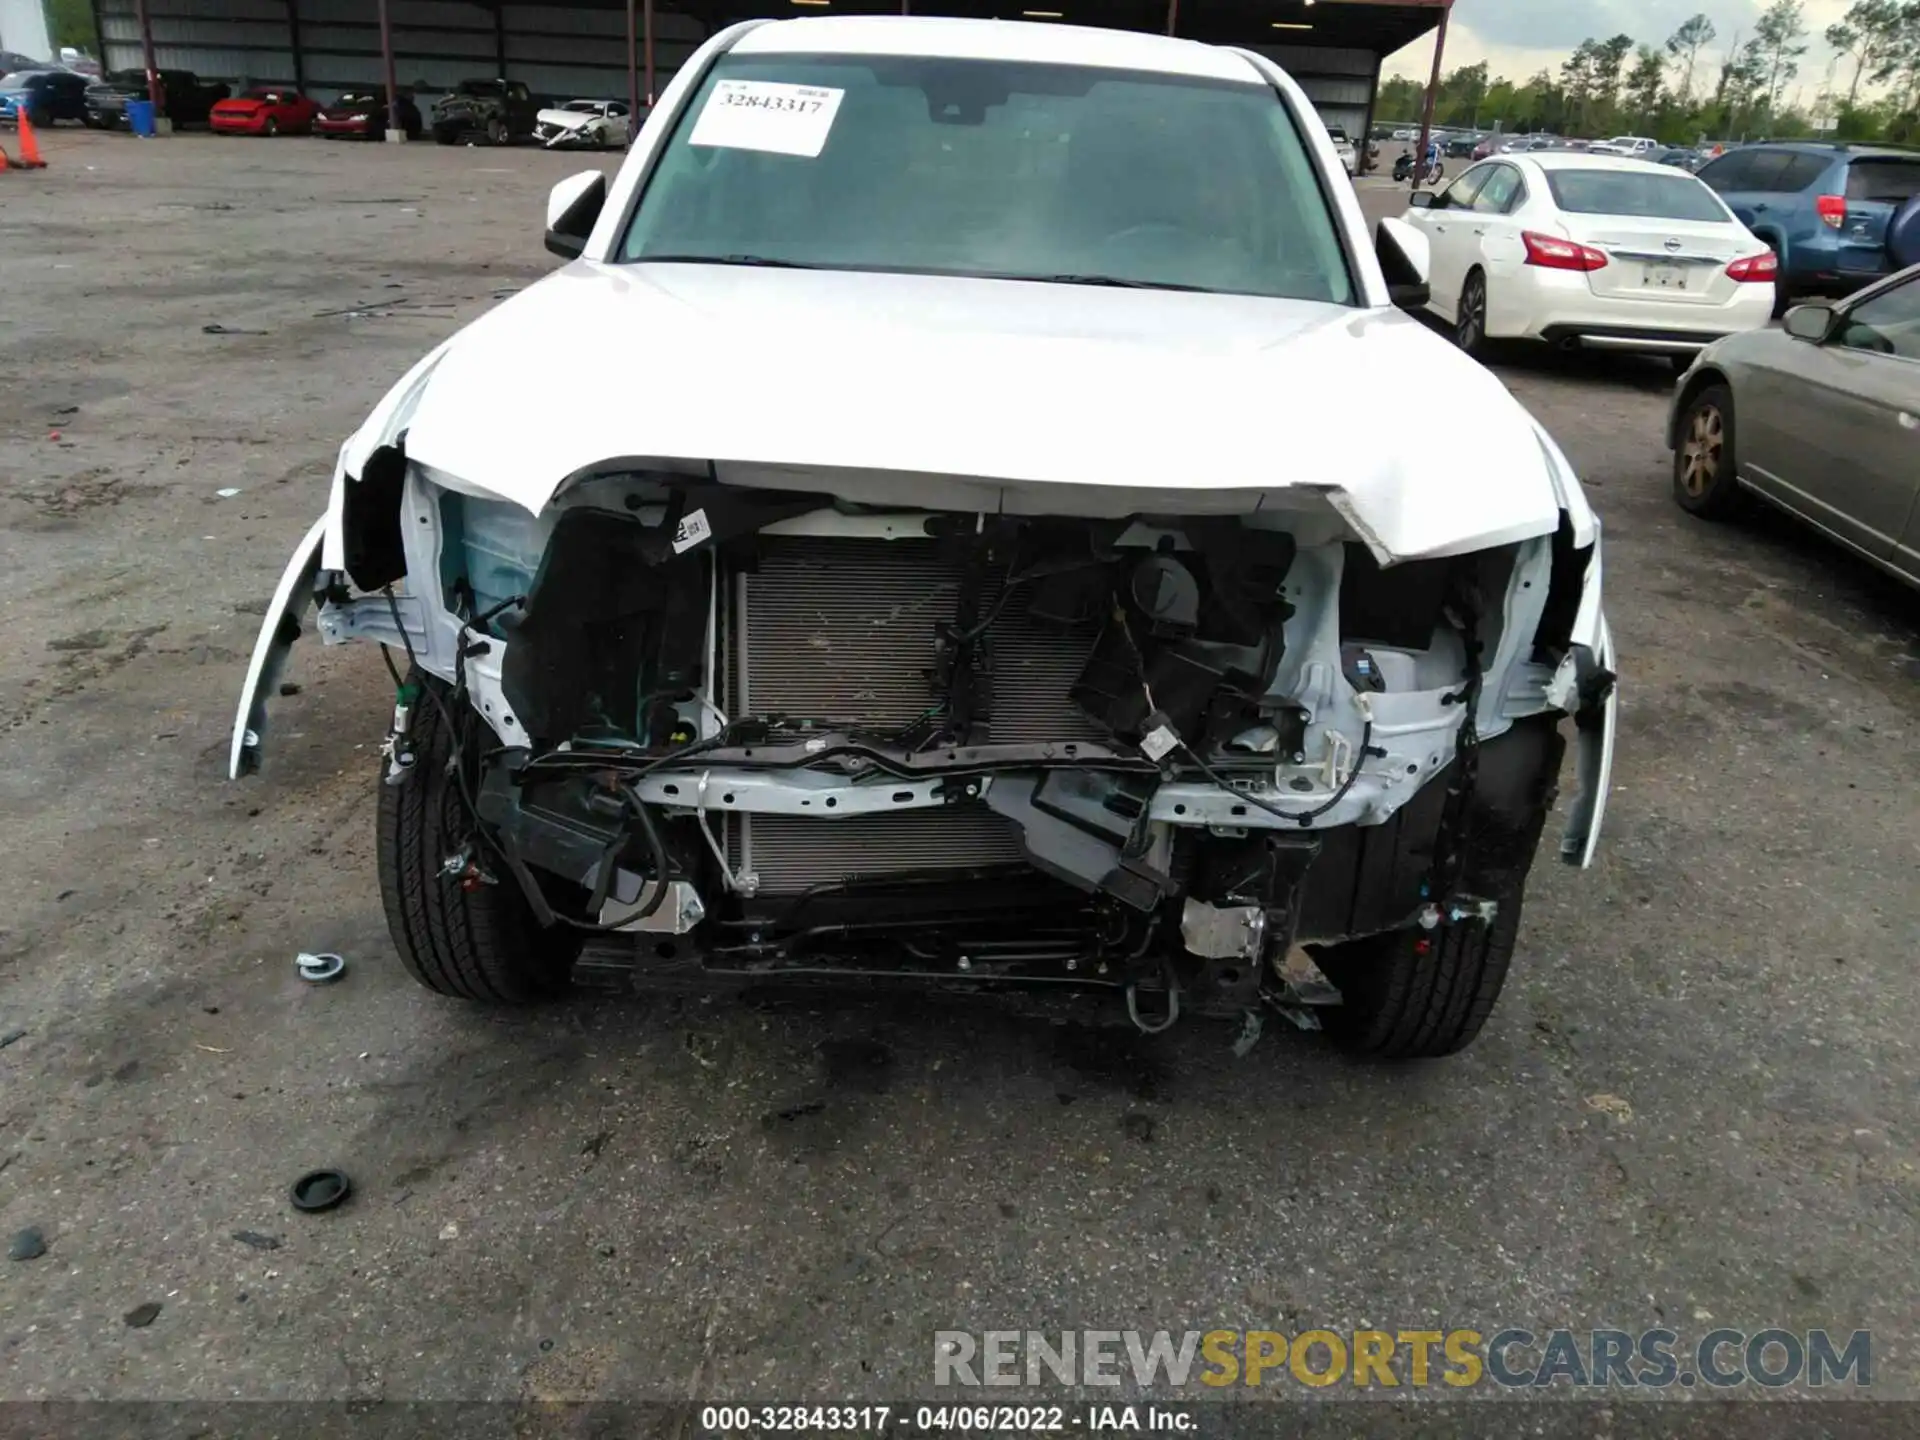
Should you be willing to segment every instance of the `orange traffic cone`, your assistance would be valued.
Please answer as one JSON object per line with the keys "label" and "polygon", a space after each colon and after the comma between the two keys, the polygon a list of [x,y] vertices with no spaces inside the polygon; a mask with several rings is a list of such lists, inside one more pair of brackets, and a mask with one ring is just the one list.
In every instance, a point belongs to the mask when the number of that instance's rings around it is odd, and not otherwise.
{"label": "orange traffic cone", "polygon": [[0,172],[4,172],[10,167],[4,149],[0,149]]}
{"label": "orange traffic cone", "polygon": [[17,109],[20,153],[19,167],[27,169],[47,168],[41,157],[34,130],[26,109],[22,107]]}

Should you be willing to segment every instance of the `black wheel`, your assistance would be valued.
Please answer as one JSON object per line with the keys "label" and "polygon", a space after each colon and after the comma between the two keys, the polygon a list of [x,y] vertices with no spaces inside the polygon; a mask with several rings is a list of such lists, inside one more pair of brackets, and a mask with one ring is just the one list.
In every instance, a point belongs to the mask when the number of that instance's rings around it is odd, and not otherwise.
{"label": "black wheel", "polygon": [[1487,288],[1484,274],[1476,268],[1467,276],[1456,311],[1455,340],[1461,350],[1475,359],[1486,361],[1491,347],[1486,331],[1487,319]]}
{"label": "black wheel", "polygon": [[263,127],[263,135],[270,138],[276,136],[279,132],[278,119],[270,115],[266,120]]}
{"label": "black wheel", "polygon": [[450,146],[456,143],[458,136],[457,131],[451,127],[443,126],[435,126],[433,130],[433,136],[435,143],[444,146]]}
{"label": "black wheel", "polygon": [[1717,384],[1706,387],[1693,397],[1680,421],[1675,450],[1673,488],[1675,501],[1687,512],[1709,519],[1724,518],[1738,512],[1744,498],[1736,479],[1735,423],[1732,394],[1726,386]]}
{"label": "black wheel", "polygon": [[502,146],[508,143],[509,137],[508,128],[505,120],[497,116],[488,120],[486,127],[486,137],[489,144],[496,146]]}
{"label": "black wheel", "polygon": [[1342,1004],[1321,1011],[1328,1033],[1344,1049],[1388,1059],[1438,1058],[1460,1051],[1477,1036],[1497,1001],[1510,966],[1519,928],[1522,890],[1518,885],[1501,900],[1493,921],[1472,920],[1397,931],[1327,948],[1316,961],[1342,993]]}
{"label": "black wheel", "polygon": [[[1557,789],[1565,740],[1553,716],[1519,721],[1505,733],[1480,745],[1459,813],[1451,818],[1442,809],[1432,862],[1447,874],[1429,874],[1428,881],[1452,898],[1447,905],[1476,911],[1470,918],[1441,919],[1429,929],[1418,925],[1312,949],[1315,962],[1341,993],[1341,1003],[1318,1012],[1330,1037],[1347,1050],[1385,1059],[1435,1058],[1459,1052],[1478,1035],[1501,993],[1515,949],[1526,884]],[[1492,918],[1479,918],[1477,901],[1493,902]],[[1452,783],[1450,774],[1431,783],[1444,787]]]}
{"label": "black wheel", "polygon": [[[457,776],[448,772],[458,744],[433,696],[423,693],[412,709],[411,734],[417,758],[412,773],[400,786],[379,785],[376,828],[379,884],[391,936],[409,974],[424,987],[447,996],[496,1004],[522,1004],[549,997],[564,990],[578,946],[577,933],[565,926],[543,931],[513,876],[481,846],[475,852],[499,882],[468,888],[441,873],[447,858],[467,845],[474,829]],[[415,671],[413,682],[432,687],[451,709],[444,685]]]}
{"label": "black wheel", "polygon": [[1778,245],[1770,240],[1766,242],[1775,255],[1776,273],[1772,319],[1781,319],[1797,300],[1785,272],[1784,258]]}

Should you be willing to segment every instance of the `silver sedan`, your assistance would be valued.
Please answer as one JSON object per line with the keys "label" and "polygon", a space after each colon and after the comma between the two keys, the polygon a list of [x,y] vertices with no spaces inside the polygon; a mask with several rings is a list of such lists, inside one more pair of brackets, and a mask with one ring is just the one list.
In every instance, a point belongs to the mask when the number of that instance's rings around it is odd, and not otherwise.
{"label": "silver sedan", "polygon": [[1668,428],[1674,459],[1674,497],[1683,510],[1707,518],[1730,517],[1755,495],[1813,526],[1913,586],[1920,587],[1920,343],[1920,266],[1915,266],[1838,303],[1803,304],[1788,312],[1783,327],[1729,337],[1706,348],[1679,381]]}

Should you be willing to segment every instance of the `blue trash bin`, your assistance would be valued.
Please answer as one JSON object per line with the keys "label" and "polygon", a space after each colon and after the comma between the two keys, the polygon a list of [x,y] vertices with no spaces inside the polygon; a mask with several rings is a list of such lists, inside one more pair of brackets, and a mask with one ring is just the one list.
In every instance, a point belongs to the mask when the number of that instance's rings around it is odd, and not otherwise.
{"label": "blue trash bin", "polygon": [[125,107],[131,131],[135,136],[149,138],[156,134],[156,108],[151,99],[145,100],[128,100]]}

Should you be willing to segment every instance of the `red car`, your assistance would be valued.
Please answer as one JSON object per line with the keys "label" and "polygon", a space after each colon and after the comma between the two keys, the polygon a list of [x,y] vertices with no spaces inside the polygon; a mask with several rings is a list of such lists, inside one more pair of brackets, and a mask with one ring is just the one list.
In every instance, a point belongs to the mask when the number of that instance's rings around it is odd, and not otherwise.
{"label": "red car", "polygon": [[280,133],[310,133],[320,109],[317,103],[290,87],[268,85],[251,87],[238,96],[216,102],[208,120],[214,132],[273,136]]}

